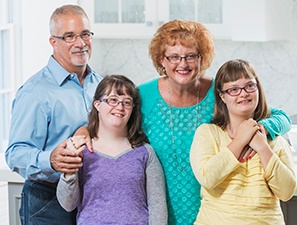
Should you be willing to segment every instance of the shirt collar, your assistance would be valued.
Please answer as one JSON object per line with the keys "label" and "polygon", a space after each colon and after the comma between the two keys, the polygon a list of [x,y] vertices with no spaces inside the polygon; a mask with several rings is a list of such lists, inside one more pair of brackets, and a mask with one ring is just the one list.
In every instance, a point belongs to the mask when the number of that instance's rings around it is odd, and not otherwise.
{"label": "shirt collar", "polygon": [[[74,76],[75,75],[70,73],[56,61],[52,55],[49,59],[48,64],[47,66],[52,73],[54,77],[54,78],[60,86],[67,81],[67,80],[70,76]],[[92,71],[88,65],[87,64],[87,69],[86,67],[87,73],[86,77],[87,76],[93,73],[92,72]]]}

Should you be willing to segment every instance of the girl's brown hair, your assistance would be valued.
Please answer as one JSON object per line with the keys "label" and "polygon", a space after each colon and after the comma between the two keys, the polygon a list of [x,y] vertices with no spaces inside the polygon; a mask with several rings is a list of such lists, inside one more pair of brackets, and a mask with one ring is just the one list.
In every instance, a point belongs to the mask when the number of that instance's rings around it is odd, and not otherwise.
{"label": "girl's brown hair", "polygon": [[102,98],[103,96],[108,95],[113,91],[118,95],[122,95],[126,94],[130,96],[133,100],[133,104],[134,104],[131,115],[127,124],[127,137],[132,147],[136,147],[145,143],[149,143],[148,139],[141,127],[142,125],[140,107],[140,98],[138,90],[135,84],[129,79],[125,76],[121,75],[108,75],[110,76],[105,76],[102,80],[98,85],[94,96],[92,108],[89,117],[88,129],[91,138],[98,138],[99,121],[97,109],[94,106],[94,102]]}
{"label": "girl's brown hair", "polygon": [[260,84],[259,79],[252,64],[245,60],[239,59],[235,59],[237,60],[232,60],[228,61],[221,66],[216,75],[214,92],[215,98],[215,105],[214,116],[211,123],[215,124],[219,126],[223,129],[225,129],[229,123],[229,117],[228,110],[225,103],[221,99],[220,95],[222,92],[223,85],[226,83],[235,81],[241,78],[251,79],[255,78],[258,85],[259,96],[259,100],[258,105],[254,113],[253,119],[257,121],[269,117],[270,113],[269,107],[268,107],[262,85]]}

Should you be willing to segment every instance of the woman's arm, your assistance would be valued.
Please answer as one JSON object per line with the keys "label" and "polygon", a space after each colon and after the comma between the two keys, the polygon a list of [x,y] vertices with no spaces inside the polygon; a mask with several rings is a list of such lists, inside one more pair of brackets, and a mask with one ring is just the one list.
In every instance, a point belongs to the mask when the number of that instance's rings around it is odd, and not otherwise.
{"label": "woman's arm", "polygon": [[277,136],[279,136],[283,135],[288,132],[291,128],[291,121],[288,115],[282,110],[275,108],[271,107],[270,109],[271,113],[270,117],[259,121],[265,128],[268,132],[268,138],[272,140]]}
{"label": "woman's arm", "polygon": [[146,169],[146,180],[147,198],[149,213],[149,225],[160,224],[167,224],[168,214],[167,210],[166,195],[165,180],[163,170],[161,165],[156,154],[153,149],[149,144],[145,144],[146,147],[149,153],[149,157]]}

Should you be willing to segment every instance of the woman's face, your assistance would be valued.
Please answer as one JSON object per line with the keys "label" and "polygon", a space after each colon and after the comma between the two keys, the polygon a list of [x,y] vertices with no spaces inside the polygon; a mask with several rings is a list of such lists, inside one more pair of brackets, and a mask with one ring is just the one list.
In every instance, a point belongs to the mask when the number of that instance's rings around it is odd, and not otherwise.
{"label": "woman's face", "polygon": [[[169,46],[167,45],[164,58],[161,61],[162,66],[165,68],[167,76],[180,85],[191,85],[198,75],[200,71],[201,59],[201,57],[197,57],[193,61],[193,57],[197,56],[198,52],[196,48],[197,47],[185,47],[180,44],[176,44],[175,46]],[[173,63],[169,61],[171,56],[174,56],[178,58],[179,56],[183,57],[187,56],[190,61],[190,62],[183,58],[179,62],[175,63]],[[168,57],[170,58],[165,58]],[[189,59],[192,58],[191,60]]]}
{"label": "woman's face", "polygon": [[[222,100],[226,105],[230,116],[238,116],[242,117],[246,119],[249,118],[253,118],[254,112],[258,106],[259,98],[259,92],[256,83],[257,83],[255,79],[251,79],[241,78],[236,81],[232,82],[224,83],[222,91],[227,90],[225,93],[220,94]],[[236,96],[230,96],[234,94]]]}
{"label": "woman's face", "polygon": [[126,94],[124,95],[118,95],[113,91],[108,95],[106,95],[100,100],[95,101],[94,104],[95,107],[99,113],[99,121],[100,127],[104,126],[108,129],[115,128],[126,128],[127,124],[132,113],[133,107],[133,101],[132,97]]}

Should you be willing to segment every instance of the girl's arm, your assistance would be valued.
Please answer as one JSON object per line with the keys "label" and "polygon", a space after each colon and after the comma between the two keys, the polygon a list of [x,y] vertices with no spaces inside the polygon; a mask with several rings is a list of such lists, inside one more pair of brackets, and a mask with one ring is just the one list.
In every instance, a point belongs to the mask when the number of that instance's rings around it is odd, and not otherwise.
{"label": "girl's arm", "polygon": [[268,163],[264,175],[264,177],[271,190],[277,197],[283,201],[288,201],[293,195],[296,189],[297,185],[296,179],[296,175],[294,172],[294,166],[292,150],[290,146],[286,140],[281,137],[277,137],[270,145],[274,152],[275,152]]}
{"label": "girl's arm", "polygon": [[57,194],[57,198],[60,204],[66,211],[70,212],[74,210],[77,206],[78,203],[80,199],[80,195],[79,184],[78,173],[74,173],[69,177],[65,178],[64,174],[61,174],[60,179],[58,183],[56,194]]}
{"label": "girl's arm", "polygon": [[165,179],[162,167],[155,152],[149,144],[145,144],[146,147],[149,153],[149,158],[147,163],[146,172],[147,198],[149,213],[149,225],[160,224],[167,224],[168,214],[167,210],[166,197]]}
{"label": "girl's arm", "polygon": [[202,124],[196,131],[192,144],[190,152],[190,161],[193,172],[196,178],[200,184],[204,187],[208,189],[213,189],[221,183],[235,170],[241,165],[236,157],[227,146],[228,142],[223,143],[219,143],[221,138],[222,138],[219,133],[214,131],[216,129],[212,129],[214,125],[206,124]]}

